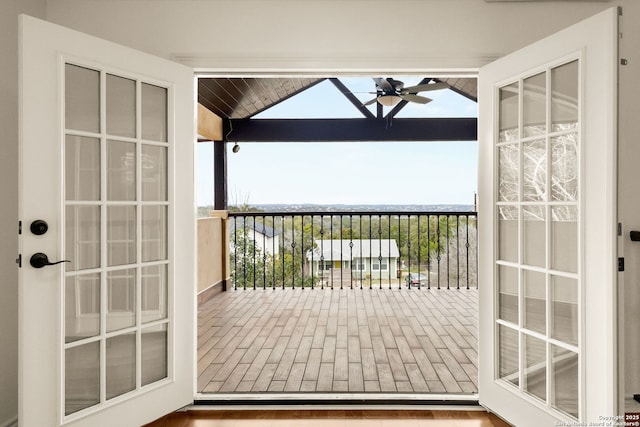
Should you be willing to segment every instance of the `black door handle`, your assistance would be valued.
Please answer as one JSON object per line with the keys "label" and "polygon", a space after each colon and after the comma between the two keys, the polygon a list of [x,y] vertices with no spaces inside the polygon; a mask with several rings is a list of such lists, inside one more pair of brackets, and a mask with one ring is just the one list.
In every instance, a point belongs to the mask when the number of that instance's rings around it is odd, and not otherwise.
{"label": "black door handle", "polygon": [[30,257],[30,265],[35,268],[42,268],[46,266],[54,265],[66,262],[72,262],[68,260],[63,260],[55,262],[50,262],[47,255],[43,253],[36,253]]}

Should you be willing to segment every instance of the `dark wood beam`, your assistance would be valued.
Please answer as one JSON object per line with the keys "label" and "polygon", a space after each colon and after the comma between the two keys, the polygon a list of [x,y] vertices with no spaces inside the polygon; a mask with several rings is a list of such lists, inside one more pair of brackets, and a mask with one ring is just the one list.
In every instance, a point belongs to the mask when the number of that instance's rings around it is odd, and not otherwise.
{"label": "dark wood beam", "polygon": [[[226,142],[222,141],[217,141],[212,143],[214,144],[213,168],[214,174],[214,210],[227,210],[227,157]],[[225,119],[223,129],[227,135],[229,123]]]}
{"label": "dark wood beam", "polygon": [[233,130],[228,136],[230,141],[237,142],[335,142],[370,141],[477,141],[477,118],[428,118],[358,119],[349,118],[347,119],[253,119],[231,120]]}
{"label": "dark wood beam", "polygon": [[375,117],[368,108],[364,106],[362,102],[337,78],[330,78],[330,80],[334,85],[352,104],[367,118],[373,118]]}

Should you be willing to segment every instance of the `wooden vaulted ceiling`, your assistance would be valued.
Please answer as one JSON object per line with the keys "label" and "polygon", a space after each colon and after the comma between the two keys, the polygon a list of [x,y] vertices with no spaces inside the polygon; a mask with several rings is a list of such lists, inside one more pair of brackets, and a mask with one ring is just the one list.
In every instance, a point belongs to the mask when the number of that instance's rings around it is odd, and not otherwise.
{"label": "wooden vaulted ceiling", "polygon": [[325,80],[316,78],[200,78],[198,82],[198,102],[215,114],[224,119],[244,119],[249,118]]}
{"label": "wooden vaulted ceiling", "polygon": [[[407,101],[402,102],[384,116],[380,105],[377,114],[372,114],[350,90],[344,86],[338,78],[199,78],[198,83],[198,102],[223,120],[224,141],[243,142],[254,142],[357,141],[462,141],[477,140],[477,120],[473,118],[427,118],[407,119],[394,117]],[[333,83],[362,114],[363,118],[335,119],[268,119],[250,120],[257,114],[327,79]],[[423,83],[433,80],[447,83],[451,90],[473,101],[477,101],[477,78],[424,78]],[[389,120],[393,120],[393,126],[389,126]]]}

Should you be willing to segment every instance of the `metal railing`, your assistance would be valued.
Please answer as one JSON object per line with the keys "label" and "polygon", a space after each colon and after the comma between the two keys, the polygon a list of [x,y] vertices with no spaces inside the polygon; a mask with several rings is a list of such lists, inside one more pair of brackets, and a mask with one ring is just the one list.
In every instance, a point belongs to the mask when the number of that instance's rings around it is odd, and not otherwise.
{"label": "metal railing", "polygon": [[298,213],[230,212],[228,223],[233,288],[330,288],[404,288],[477,288],[477,212],[304,212]]}

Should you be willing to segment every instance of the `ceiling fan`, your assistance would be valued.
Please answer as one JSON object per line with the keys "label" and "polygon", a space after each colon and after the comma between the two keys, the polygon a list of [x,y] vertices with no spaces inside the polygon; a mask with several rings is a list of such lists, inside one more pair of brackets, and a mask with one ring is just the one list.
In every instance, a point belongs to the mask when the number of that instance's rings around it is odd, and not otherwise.
{"label": "ceiling fan", "polygon": [[376,97],[371,100],[364,103],[364,107],[377,102],[385,106],[394,106],[403,100],[422,104],[431,103],[432,99],[422,96],[416,94],[422,92],[438,90],[449,88],[448,84],[441,82],[420,84],[420,85],[405,87],[403,82],[392,78],[374,78],[376,85],[376,92],[370,92],[376,94]]}

